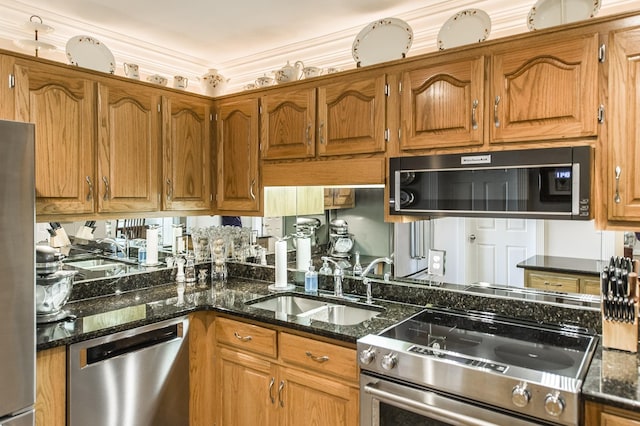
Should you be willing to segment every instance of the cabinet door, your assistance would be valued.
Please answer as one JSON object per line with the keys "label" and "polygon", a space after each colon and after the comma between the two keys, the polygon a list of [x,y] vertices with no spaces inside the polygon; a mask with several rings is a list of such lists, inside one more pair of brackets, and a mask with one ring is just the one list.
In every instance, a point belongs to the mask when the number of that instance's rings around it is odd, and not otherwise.
{"label": "cabinet door", "polygon": [[608,147],[609,161],[607,181],[608,185],[607,198],[608,220],[640,221],[640,175],[637,168],[640,163],[640,78],[640,28],[611,34],[610,49],[609,89],[610,99],[608,111]]}
{"label": "cabinet door", "polygon": [[278,390],[278,385],[271,363],[250,355],[219,347],[216,365],[216,376],[215,399],[217,406],[216,415],[218,425],[231,426],[251,426],[262,425],[266,426],[278,424],[275,417],[276,401]]}
{"label": "cabinet door", "polygon": [[384,152],[385,148],[385,107],[386,103],[385,86],[385,75],[374,77],[356,79],[352,77],[342,79],[334,83],[327,83],[318,88],[318,153],[322,156],[358,154]]}
{"label": "cabinet door", "polygon": [[548,37],[537,40],[527,40],[526,45],[512,47],[507,51],[495,54],[492,58],[491,71],[491,88],[488,105],[491,111],[490,130],[491,142],[506,142],[569,138],[592,136],[597,135],[597,115],[598,111],[597,92],[598,38],[597,33],[576,38],[551,41]]}
{"label": "cabinet door", "polygon": [[0,55],[0,82],[9,82],[9,84],[0,84],[0,119],[5,120],[16,120],[15,109],[16,100],[15,95],[16,91],[15,82],[16,84],[15,60],[13,57],[5,55]]}
{"label": "cabinet door", "polygon": [[212,193],[211,188],[211,135],[210,126],[211,108],[208,102],[191,99],[184,97],[173,96],[163,98],[163,182],[164,186],[163,201],[163,210],[209,210]]}
{"label": "cabinet door", "polygon": [[98,118],[99,122],[98,183],[99,187],[98,206],[100,212],[158,211],[160,194],[159,182],[160,116],[160,98],[158,91],[132,84],[113,81],[99,86]]}
{"label": "cabinet door", "polygon": [[282,402],[280,406],[280,424],[284,426],[310,426],[320,424],[336,426],[357,426],[359,422],[359,393],[357,388],[348,386],[335,380],[311,374],[291,368],[281,368],[279,377],[286,384],[278,395],[278,403]]}
{"label": "cabinet door", "polygon": [[66,403],[65,399],[66,391],[66,346],[61,346],[37,352],[36,359],[36,384],[35,421],[36,426],[64,426],[66,423]]}
{"label": "cabinet door", "polygon": [[422,149],[459,146],[481,145],[483,141],[484,75],[484,56],[461,61],[446,63],[405,72],[402,77],[401,108],[402,130],[400,140],[400,149]]}
{"label": "cabinet door", "polygon": [[23,61],[16,63],[16,120],[35,123],[36,129],[35,151],[36,155],[36,212],[39,218],[48,215],[93,213],[96,183],[94,174],[95,118],[94,114],[95,96],[95,84],[86,78],[85,74],[68,71],[62,74],[57,67]]}
{"label": "cabinet door", "polygon": [[216,134],[218,179],[216,197],[218,209],[223,211],[240,212],[260,212],[260,199],[258,175],[258,101],[254,98],[242,100],[220,104],[218,108]]}
{"label": "cabinet door", "polygon": [[270,93],[261,98],[261,113],[260,117],[261,131],[261,155],[263,159],[282,159],[315,157],[315,122],[316,88],[309,89],[287,90]]}

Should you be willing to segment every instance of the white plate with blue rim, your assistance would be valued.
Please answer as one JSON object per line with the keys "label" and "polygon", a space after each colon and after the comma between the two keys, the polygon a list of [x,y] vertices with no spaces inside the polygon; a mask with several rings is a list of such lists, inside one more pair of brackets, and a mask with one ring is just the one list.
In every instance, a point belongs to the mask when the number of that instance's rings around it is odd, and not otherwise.
{"label": "white plate with blue rim", "polygon": [[81,35],[70,38],[66,45],[66,54],[69,61],[72,65],[112,74],[115,72],[115,59],[108,47],[98,40],[92,37],[84,35]]}
{"label": "white plate with blue rim", "polygon": [[457,13],[452,16],[444,23],[439,32],[437,39],[437,45],[439,50],[443,50],[484,41],[489,37],[491,30],[491,20],[488,14],[484,11],[480,9],[467,9]]}
{"label": "white plate with blue rim", "polygon": [[412,45],[413,39],[413,32],[409,24],[402,20],[397,18],[384,18],[370,23],[357,34],[352,46],[352,55],[358,66],[365,66],[404,58]]}
{"label": "white plate with blue rim", "polygon": [[600,9],[601,4],[601,0],[538,0],[529,12],[527,19],[527,26],[530,31],[538,30],[564,24],[588,19],[596,16]]}

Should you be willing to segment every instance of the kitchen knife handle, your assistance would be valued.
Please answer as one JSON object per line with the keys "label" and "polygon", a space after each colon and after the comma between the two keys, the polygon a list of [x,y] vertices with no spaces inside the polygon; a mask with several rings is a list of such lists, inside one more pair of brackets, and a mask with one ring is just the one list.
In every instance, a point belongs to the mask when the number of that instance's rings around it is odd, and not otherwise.
{"label": "kitchen knife handle", "polygon": [[500,126],[500,121],[498,115],[498,106],[500,102],[501,98],[500,96],[496,96],[495,98],[494,105],[494,124],[496,128],[499,128]]}
{"label": "kitchen knife handle", "polygon": [[105,192],[103,198],[104,201],[108,201],[110,197],[110,190],[109,181],[107,177],[105,176],[104,175],[102,179],[105,185]]}
{"label": "kitchen knife handle", "polygon": [[86,181],[88,185],[88,192],[86,197],[86,201],[91,201],[93,197],[93,184],[90,176],[86,176]]}
{"label": "kitchen knife handle", "polygon": [[472,125],[472,129],[474,130],[478,129],[478,124],[476,116],[477,106],[478,108],[479,103],[478,99],[474,99],[472,103],[472,115],[471,119]]}

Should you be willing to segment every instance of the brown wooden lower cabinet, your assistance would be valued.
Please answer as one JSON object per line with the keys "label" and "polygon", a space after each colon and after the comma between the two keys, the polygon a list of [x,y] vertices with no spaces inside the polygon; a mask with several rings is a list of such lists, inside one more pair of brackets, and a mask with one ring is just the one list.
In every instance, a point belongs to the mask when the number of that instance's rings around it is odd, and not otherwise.
{"label": "brown wooden lower cabinet", "polygon": [[640,426],[640,412],[622,409],[590,401],[585,401],[585,426]]}
{"label": "brown wooden lower cabinet", "polygon": [[[341,426],[357,426],[359,421],[359,393],[357,375],[356,350],[278,330],[276,338],[269,340],[264,337],[276,332],[268,327],[252,325],[226,318],[217,318],[215,331],[217,336],[215,372],[216,415],[214,424],[228,426],[280,425],[287,426],[300,426],[322,424]],[[257,338],[254,342],[254,332]]]}
{"label": "brown wooden lower cabinet", "polygon": [[58,347],[37,352],[36,359],[36,402],[35,406],[36,414],[36,426],[65,426],[66,422],[66,346]]}

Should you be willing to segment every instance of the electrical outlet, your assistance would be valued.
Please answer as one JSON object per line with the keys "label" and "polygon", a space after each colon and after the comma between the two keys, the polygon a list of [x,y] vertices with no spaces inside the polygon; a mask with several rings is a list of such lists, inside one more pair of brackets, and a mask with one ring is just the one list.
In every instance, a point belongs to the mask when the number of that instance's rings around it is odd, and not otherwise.
{"label": "electrical outlet", "polygon": [[443,250],[438,250],[430,249],[428,253],[428,269],[430,274],[439,276],[443,276],[445,272],[445,255],[447,253]]}

